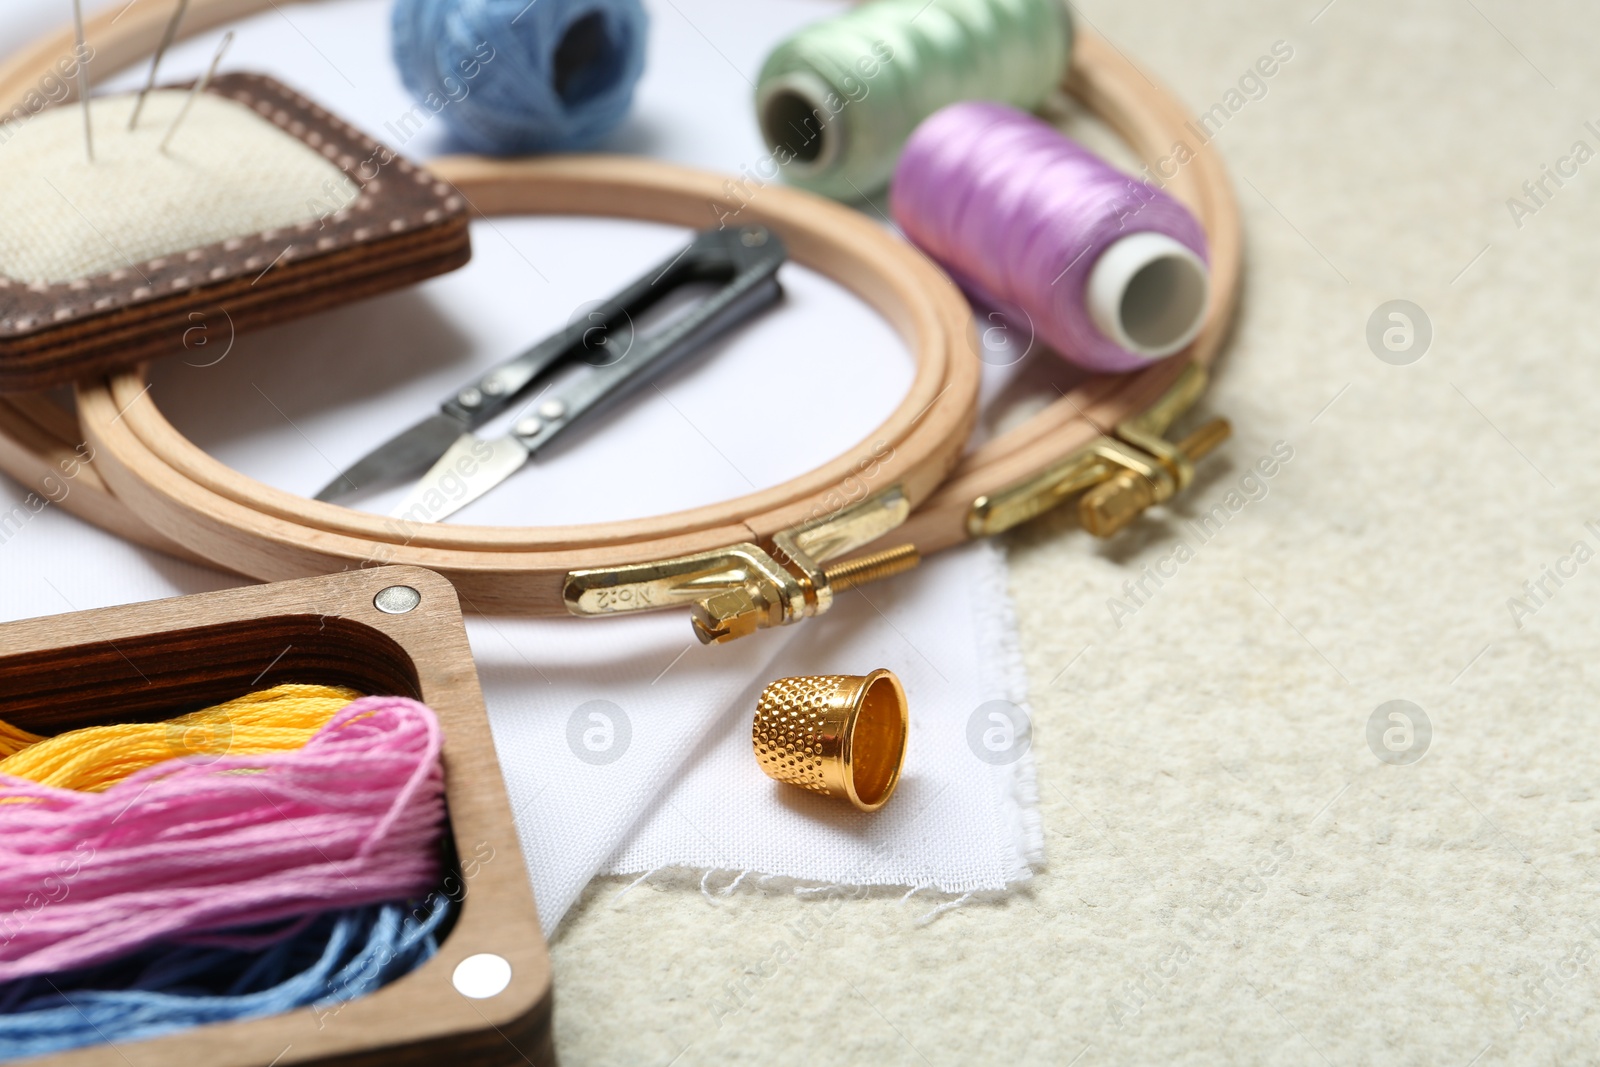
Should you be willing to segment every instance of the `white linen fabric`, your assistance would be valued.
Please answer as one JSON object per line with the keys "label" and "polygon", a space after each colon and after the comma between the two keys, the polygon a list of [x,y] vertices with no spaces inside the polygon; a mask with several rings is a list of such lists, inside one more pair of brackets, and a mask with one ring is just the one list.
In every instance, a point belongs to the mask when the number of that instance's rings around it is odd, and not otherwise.
{"label": "white linen fabric", "polygon": [[[777,875],[803,882],[922,887],[957,894],[1015,886],[1042,854],[1005,568],[995,548],[979,545],[935,558],[907,576],[845,594],[830,615],[712,649],[698,646],[683,613],[615,620],[469,619],[468,627],[543,923],[552,930],[593,875],[670,867]],[[216,313],[206,347],[155,367],[151,394],[182,432],[232,467],[291,492],[312,493],[344,464],[429,411],[464,380],[556,329],[683,244],[686,229],[613,219],[509,218],[473,222],[474,261],[463,269],[401,292],[234,340]],[[643,394],[462,513],[462,522],[545,525],[633,518],[732,498],[800,475],[856,444],[893,409],[911,380],[912,364],[890,327],[862,301],[814,271],[784,266],[785,300]],[[899,672],[911,697],[912,735],[900,794],[873,816],[765,779],[750,752],[749,725],[760,686],[785,674],[863,673],[880,666]],[[225,69],[269,72],[416,159],[450,150],[439,121],[401,142],[392,120],[412,107],[386,55],[387,0],[283,4],[239,24]],[[35,510],[19,486],[0,478],[0,618],[14,619],[223,587],[239,581],[135,548],[76,520],[54,504]],[[738,175],[764,156],[741,69],[695,63],[673,41],[694,30],[660,8],[659,33],[632,118],[610,146]],[[726,25],[726,54],[749,64],[794,28],[843,5],[804,0],[766,0]],[[809,411],[804,433],[778,432],[751,412],[750,387],[835,382],[824,413]],[[60,11],[45,0],[29,0],[0,11],[0,49],[14,49]],[[162,80],[196,76],[210,60],[216,36],[205,33],[168,53]],[[99,93],[138,87],[144,71],[96,72]],[[360,503],[381,512],[404,491]],[[991,375],[985,392],[1017,394]]]}

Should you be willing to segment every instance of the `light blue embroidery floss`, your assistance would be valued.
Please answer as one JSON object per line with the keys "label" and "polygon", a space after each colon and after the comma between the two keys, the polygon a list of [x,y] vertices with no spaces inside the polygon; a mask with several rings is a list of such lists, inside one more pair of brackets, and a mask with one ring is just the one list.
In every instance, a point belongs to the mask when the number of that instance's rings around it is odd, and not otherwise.
{"label": "light blue embroidery floss", "polygon": [[593,144],[622,123],[644,66],[649,20],[639,0],[397,0],[393,12],[393,55],[404,83],[422,107],[440,116],[463,147],[482,154],[503,155],[576,150]]}
{"label": "light blue embroidery floss", "polygon": [[441,930],[454,920],[455,901],[440,892],[419,903],[393,903],[325,913],[290,925],[288,934],[264,936],[264,946],[251,948],[174,943],[153,946],[127,957],[68,974],[28,977],[0,985],[0,1060],[58,1052],[91,1045],[143,1039],[211,1023],[274,1015],[310,1005],[322,1016],[338,1012],[341,1002],[369,994],[430,959],[438,949]]}

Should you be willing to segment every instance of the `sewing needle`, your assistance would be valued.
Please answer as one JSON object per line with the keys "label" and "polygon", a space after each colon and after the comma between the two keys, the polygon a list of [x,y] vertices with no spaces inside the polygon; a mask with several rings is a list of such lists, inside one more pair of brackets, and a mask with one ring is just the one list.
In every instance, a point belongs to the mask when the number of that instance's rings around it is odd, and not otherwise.
{"label": "sewing needle", "polygon": [[174,134],[190,110],[196,97],[205,91],[214,76],[223,57],[234,37],[233,31],[228,31],[224,36],[205,75],[198,81],[186,99],[180,111],[171,124],[159,147],[161,151],[165,152]]}
{"label": "sewing needle", "polygon": [[87,156],[91,164],[95,161],[90,110],[90,98],[88,74],[88,60],[81,4],[81,0],[73,0],[78,68],[79,92],[82,106]]}
{"label": "sewing needle", "polygon": [[137,96],[135,105],[130,116],[128,131],[134,130],[147,95],[154,86],[159,68],[165,52],[175,40],[179,27],[186,12],[189,0],[180,0],[153,57],[146,83]]}

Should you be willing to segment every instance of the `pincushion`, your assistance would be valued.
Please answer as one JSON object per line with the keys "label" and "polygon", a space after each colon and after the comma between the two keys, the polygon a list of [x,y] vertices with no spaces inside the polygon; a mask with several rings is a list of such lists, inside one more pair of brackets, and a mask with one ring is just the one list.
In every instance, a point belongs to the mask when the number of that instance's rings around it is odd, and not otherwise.
{"label": "pincushion", "polygon": [[126,130],[133,97],[104,97],[91,102],[97,154],[86,158],[80,108],[63,106],[0,128],[0,315],[0,391],[36,389],[180,352],[197,315],[226,321],[235,333],[353,301],[461,266],[470,256],[465,201],[452,188],[276,81],[252,74],[219,76],[201,93],[164,149],[161,143],[190,92],[174,88],[150,93],[135,131]]}

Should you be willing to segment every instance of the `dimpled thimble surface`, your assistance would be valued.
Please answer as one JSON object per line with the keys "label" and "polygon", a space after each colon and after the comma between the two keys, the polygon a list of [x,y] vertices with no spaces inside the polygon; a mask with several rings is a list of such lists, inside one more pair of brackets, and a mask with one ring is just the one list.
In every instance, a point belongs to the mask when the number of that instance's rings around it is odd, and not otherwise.
{"label": "dimpled thimble surface", "polygon": [[861,811],[875,811],[886,802],[896,787],[904,757],[908,728],[908,711],[904,690],[894,673],[880,669],[864,676],[806,676],[783,678],[768,685],[761,694],[752,729],[752,743],[763,772],[776,780],[829,796],[845,798]]}

